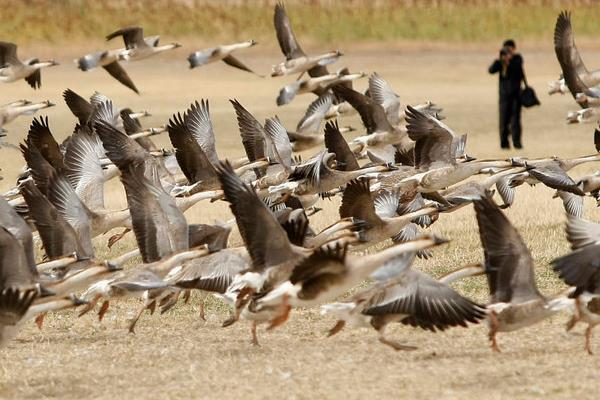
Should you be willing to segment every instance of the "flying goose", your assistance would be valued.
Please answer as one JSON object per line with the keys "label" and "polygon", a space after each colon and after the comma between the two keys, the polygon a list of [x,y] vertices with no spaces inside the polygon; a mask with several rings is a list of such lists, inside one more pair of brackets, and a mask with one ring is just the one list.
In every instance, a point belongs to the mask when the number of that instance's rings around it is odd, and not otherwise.
{"label": "flying goose", "polygon": [[[139,94],[139,91],[123,67],[119,62],[119,55],[126,49],[118,49],[112,50],[100,51],[88,54],[74,60],[79,69],[85,72],[93,69],[97,67],[101,67],[106,71],[121,84]],[[147,43],[151,46],[155,45],[151,43]]]}
{"label": "flying goose", "polygon": [[122,28],[106,36],[107,41],[116,37],[121,36],[124,41],[126,49],[118,53],[118,59],[128,61],[138,61],[163,52],[181,47],[180,43],[173,43],[162,46],[158,46],[158,38],[154,37],[153,43],[149,44],[145,39],[143,33],[143,28],[134,26]]}
{"label": "flying goose", "polygon": [[248,41],[225,45],[220,45],[216,47],[200,50],[189,55],[187,59],[190,65],[190,69],[205,65],[213,62],[222,61],[228,65],[238,69],[252,73],[261,77],[231,54],[237,50],[251,47],[257,44],[257,42],[253,40]]}
{"label": "flying goose", "polygon": [[17,44],[5,42],[0,42],[0,82],[13,82],[24,78],[32,88],[37,89],[41,87],[41,69],[47,67],[58,65],[56,61],[52,60],[44,61],[35,58],[22,61],[17,58]]}
{"label": "flying goose", "polygon": [[496,337],[499,332],[508,332],[520,329],[534,324],[571,305],[572,301],[560,295],[548,299],[539,292],[535,283],[534,270],[534,261],[529,250],[518,232],[490,197],[484,196],[479,200],[474,202],[474,206],[478,223],[481,242],[484,249],[485,263],[485,271],[487,275],[490,292],[490,301],[487,306],[489,326],[489,337],[493,351],[500,352]]}
{"label": "flying goose", "polygon": [[361,238],[365,243],[366,246],[373,245],[399,234],[402,229],[412,221],[420,216],[436,214],[438,210],[434,207],[425,207],[419,210],[402,215],[396,217],[396,207],[384,209],[380,209],[379,216],[376,212],[374,201],[370,189],[370,183],[368,179],[356,179],[347,184],[342,197],[342,202],[339,211],[341,219],[351,217],[365,224],[361,233]]}
{"label": "flying goose", "polygon": [[336,243],[323,246],[315,251],[308,257],[297,263],[294,267],[288,281],[283,283],[265,295],[256,299],[253,305],[255,312],[260,313],[261,309],[271,309],[280,310],[284,313],[271,319],[271,328],[284,323],[291,307],[299,307],[310,308],[332,301],[360,283],[392,260],[410,252],[414,252],[447,242],[433,236],[427,236],[411,242],[398,244],[374,254],[359,256],[347,255],[348,243]]}
{"label": "flying goose", "polygon": [[[325,120],[325,116],[335,99],[331,93],[327,92],[319,97],[309,105],[303,117],[298,123],[295,132],[287,132],[294,152],[304,151],[316,147],[321,146],[324,142],[324,137],[320,130],[321,123]],[[354,131],[353,127],[343,127],[337,129],[342,133]]]}
{"label": "flying goose", "polygon": [[575,300],[574,313],[567,325],[567,330],[571,330],[580,320],[588,325],[585,333],[585,350],[592,356],[591,340],[593,328],[600,323],[600,293],[599,289],[600,275],[598,260],[598,251],[600,247],[600,226],[596,223],[568,215],[566,228],[567,238],[571,244],[572,252],[556,259],[551,262],[554,270],[565,283],[576,288],[568,295]]}
{"label": "flying goose", "polygon": [[403,153],[412,151],[413,144],[403,128],[392,126],[387,117],[385,109],[372,98],[342,85],[338,85],[332,88],[335,95],[349,102],[358,112],[367,131],[367,134],[356,138],[350,143],[351,147],[358,146],[358,149],[353,149],[353,151],[367,154],[372,162],[378,163],[382,160],[388,163],[394,163],[394,155],[397,150]]}
{"label": "flying goose", "polygon": [[24,290],[13,287],[10,287],[0,290],[0,347],[4,346],[17,335],[22,325],[34,316],[40,314],[44,314],[51,311],[56,311],[81,305],[82,301],[75,297],[71,296],[53,299],[35,304],[33,303],[38,299],[36,290],[30,289]]}
{"label": "flying goose", "polygon": [[399,96],[394,91],[390,84],[382,77],[374,71],[369,78],[369,95],[376,103],[381,105],[384,108],[386,116],[389,122],[394,126],[400,124],[400,103]]}
{"label": "flying goose", "polygon": [[[571,22],[571,16],[569,12],[564,11],[559,14],[556,22],[554,34],[554,40],[555,52],[563,73],[564,82],[575,99],[578,94],[594,97],[600,97],[600,93],[591,92],[588,88],[595,86],[600,84],[600,71],[589,72],[585,66],[575,45],[573,32]],[[580,100],[581,107],[586,109],[588,105],[586,100]]]}
{"label": "flying goose", "polygon": [[27,102],[23,104],[24,103],[18,103],[5,105],[0,107],[0,127],[5,125],[21,115],[30,115],[40,110],[54,106],[56,105],[48,100],[45,101],[34,103]]}
{"label": "flying goose", "polygon": [[507,168],[512,166],[512,162],[493,160],[478,160],[460,163],[456,161],[457,148],[463,139],[457,135],[447,126],[440,121],[407,105],[407,126],[408,136],[415,141],[414,154],[414,164],[418,172],[404,180],[418,182],[420,191],[427,193],[432,193],[462,181],[486,168]]}
{"label": "flying goose", "polygon": [[282,2],[278,2],[275,6],[274,19],[274,25],[278,42],[281,50],[286,58],[285,62],[273,66],[272,76],[279,76],[297,73],[303,74],[306,70],[312,78],[330,74],[325,66],[336,62],[342,54],[338,51],[334,51],[315,56],[307,56],[298,43],[292,28],[288,15]]}
{"label": "flying goose", "polygon": [[[339,319],[336,324],[329,332],[329,336],[336,334],[347,324],[354,326],[374,328],[378,333],[380,342],[389,346],[396,350],[413,350],[417,347],[404,345],[386,338],[385,329],[388,324],[395,322],[419,327],[434,332],[438,330],[442,331],[450,327],[458,326],[467,327],[467,323],[477,323],[485,317],[485,308],[462,296],[449,286],[450,282],[465,274],[461,270],[436,280],[411,266],[414,260],[414,253],[408,253],[393,260],[370,276],[376,282],[369,287],[353,295],[349,300],[322,306],[321,315],[332,314]],[[474,274],[470,269],[466,274]]]}
{"label": "flying goose", "polygon": [[297,80],[283,87],[280,91],[276,101],[277,105],[280,106],[290,103],[294,99],[296,95],[313,92],[321,92],[325,89],[343,82],[349,82],[366,76],[362,73],[359,73],[343,75],[336,73],[330,73],[332,74],[323,75],[316,77],[312,77],[302,80]]}

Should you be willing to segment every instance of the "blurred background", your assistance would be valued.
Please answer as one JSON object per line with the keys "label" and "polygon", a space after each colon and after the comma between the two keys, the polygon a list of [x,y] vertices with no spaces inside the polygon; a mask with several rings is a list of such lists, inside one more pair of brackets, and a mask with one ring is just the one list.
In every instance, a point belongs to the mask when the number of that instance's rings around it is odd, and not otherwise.
{"label": "blurred background", "polygon": [[[350,42],[414,41],[419,42],[464,42],[478,44],[499,40],[508,35],[530,43],[545,41],[552,35],[553,21],[561,9],[578,9],[577,32],[579,41],[596,36],[600,31],[600,2],[593,0],[558,1],[554,0],[507,0],[503,1],[483,0],[289,0],[284,3],[292,10],[294,31],[305,41]],[[18,41],[23,44],[59,44],[67,49],[65,39],[73,46],[88,41],[102,41],[102,37],[117,27],[134,24],[143,26],[150,32],[159,32],[166,37],[184,38],[191,37],[195,40],[240,40],[250,37],[271,45],[275,44],[271,28],[274,0],[64,0],[56,1],[34,0],[0,0],[0,36],[3,40]]]}

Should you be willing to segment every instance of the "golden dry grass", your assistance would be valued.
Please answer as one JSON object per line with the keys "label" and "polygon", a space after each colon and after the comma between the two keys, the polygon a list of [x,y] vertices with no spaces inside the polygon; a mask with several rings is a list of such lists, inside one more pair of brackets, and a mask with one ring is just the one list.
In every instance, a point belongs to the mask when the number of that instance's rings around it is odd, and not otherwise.
{"label": "golden dry grass", "polygon": [[[484,325],[434,334],[399,326],[391,327],[390,334],[420,348],[414,352],[400,354],[376,342],[374,331],[349,329],[328,340],[324,334],[334,321],[320,317],[317,310],[295,311],[287,325],[273,332],[259,331],[262,347],[249,346],[249,328],[243,322],[227,329],[219,327],[227,313],[217,301],[209,303],[207,323],[198,320],[196,302],[162,316],[143,316],[134,335],[126,333],[127,320],[139,303],[132,301],[113,304],[102,325],[91,315],[77,319],[72,311],[49,316],[42,332],[29,323],[16,340],[0,351],[0,398],[299,398],[514,398],[597,398],[599,360],[584,353],[580,326],[573,335],[563,332],[567,315],[558,315],[543,323],[516,333],[499,335],[504,354],[491,354]],[[442,105],[450,127],[469,134],[468,152],[481,158],[514,155],[538,156],[555,154],[566,157],[592,153],[592,126],[565,126],[564,116],[575,104],[569,96],[549,97],[544,94],[546,82],[558,75],[559,69],[550,46],[524,52],[529,79],[539,92],[543,107],[524,111],[525,150],[519,153],[498,151],[496,123],[496,79],[485,71],[496,51],[439,52],[380,48],[346,53],[343,63],[355,70],[378,71],[395,86],[404,104],[430,99]],[[289,106],[277,109],[274,100],[283,79],[262,79],[215,64],[189,72],[183,60],[157,58],[127,67],[143,93],[141,97],[130,93],[98,70],[85,74],[68,65],[43,72],[44,89],[34,93],[23,82],[3,86],[3,101],[24,97],[53,100],[58,106],[48,111],[53,131],[60,139],[71,131],[75,121],[61,101],[60,92],[67,87],[85,95],[97,88],[121,105],[147,109],[153,113],[147,124],[163,124],[173,112],[184,109],[193,99],[210,98],[218,150],[222,157],[242,155],[234,114],[227,100],[236,97],[261,119],[277,113],[289,127],[293,127],[312,98],[301,96]],[[569,249],[563,234],[564,214],[559,200],[551,200],[551,189],[520,187],[515,205],[506,213],[522,233],[536,259],[538,284],[544,293],[553,294],[564,288],[549,269],[548,262]],[[417,261],[417,266],[434,275],[483,258],[471,206],[450,215],[443,215],[431,230],[452,240],[450,244],[436,250],[432,261]],[[187,212],[188,220],[209,222],[230,217],[225,204],[200,204]],[[2,190],[11,186],[22,162],[18,153],[6,149],[0,150],[0,167],[5,178],[0,184]],[[480,301],[487,299],[484,279],[473,279],[458,284],[458,290]],[[322,202],[325,210],[312,218],[315,226],[323,226],[337,219],[337,202]],[[275,53],[256,56],[250,53],[243,60],[264,71],[280,57]],[[13,144],[22,138],[31,119],[25,117],[8,126]],[[110,207],[121,207],[124,202],[118,181],[107,187]],[[117,255],[131,247],[131,240],[106,253],[104,237],[96,242],[101,256]],[[600,66],[600,51],[582,49],[588,66]],[[600,221],[600,215],[592,201],[586,201],[586,217]],[[576,177],[594,170],[598,165],[586,165],[571,172]],[[359,126],[358,118],[342,122]],[[162,137],[157,140],[166,147],[169,139]],[[236,232],[232,243],[241,243]],[[595,339],[595,347],[600,349],[600,339]],[[356,85],[364,89],[365,80]]]}
{"label": "golden dry grass", "polygon": [[[574,9],[578,36],[594,38],[599,34],[598,20],[600,11],[595,1],[583,0],[442,0],[286,0],[286,5],[290,11],[294,29],[306,40],[334,42],[339,41],[373,41],[398,40],[484,42],[502,39],[506,36],[537,40],[551,37],[556,14],[563,9]],[[97,40],[120,27],[134,24],[144,26],[148,33],[157,32],[163,34],[163,40],[191,37],[207,40],[245,40],[253,38],[261,42],[273,40],[272,33],[263,27],[272,25],[273,7],[277,0],[64,0],[51,2],[43,0],[0,0],[0,7],[7,11],[0,16],[0,36],[5,40],[15,40],[21,43],[60,43],[66,36],[71,41]]]}

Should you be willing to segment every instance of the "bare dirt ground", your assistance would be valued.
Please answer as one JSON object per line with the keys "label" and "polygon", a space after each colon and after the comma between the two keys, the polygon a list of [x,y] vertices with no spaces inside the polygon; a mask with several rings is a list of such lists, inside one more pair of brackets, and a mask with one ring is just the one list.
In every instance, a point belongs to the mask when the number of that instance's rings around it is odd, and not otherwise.
{"label": "bare dirt ground", "polygon": [[[31,322],[8,347],[0,350],[0,398],[158,398],[448,398],[465,399],[598,398],[600,360],[583,352],[582,326],[567,334],[563,329],[568,315],[558,315],[543,323],[516,333],[499,335],[503,354],[489,351],[485,325],[433,334],[402,326],[390,328],[390,335],[420,348],[413,352],[396,352],[376,342],[374,331],[349,329],[329,339],[324,334],[334,321],[321,317],[317,310],[295,311],[287,325],[273,332],[259,331],[262,347],[251,347],[249,329],[243,322],[229,328],[219,327],[227,312],[216,300],[209,304],[206,323],[199,320],[195,301],[162,316],[142,316],[135,335],[126,333],[127,320],[139,303],[132,301],[113,304],[103,324],[90,315],[78,319],[73,311],[49,316],[41,333]],[[480,158],[555,155],[566,157],[593,153],[593,125],[567,126],[563,117],[576,105],[569,96],[547,97],[546,82],[558,76],[559,69],[551,47],[523,52],[530,83],[538,90],[543,106],[523,112],[525,151],[500,152],[497,141],[497,78],[486,73],[496,51],[404,51],[382,47],[347,53],[341,63],[354,70],[377,71],[388,79],[401,96],[403,104],[432,100],[444,107],[446,122],[458,132],[469,134],[468,152]],[[220,157],[243,155],[234,113],[227,99],[237,98],[261,119],[277,113],[289,128],[294,127],[312,96],[301,96],[288,106],[277,109],[274,98],[286,79],[259,78],[216,64],[189,72],[183,58],[187,53],[182,50],[180,59],[158,57],[127,67],[143,95],[135,96],[109,78],[104,71],[80,72],[64,56],[65,65],[43,72],[43,89],[36,93],[23,83],[2,85],[2,102],[25,97],[35,100],[48,98],[59,105],[47,111],[53,132],[59,139],[71,132],[75,122],[59,95],[67,87],[87,96],[98,89],[120,105],[153,112],[146,125],[164,124],[173,112],[184,110],[193,99],[209,98]],[[565,217],[559,200],[552,198],[551,189],[520,187],[515,205],[507,212],[528,243],[536,261],[538,283],[543,293],[552,294],[564,289],[547,265],[551,259],[568,251],[563,228]],[[483,260],[473,210],[467,207],[451,215],[443,215],[431,230],[452,240],[450,244],[436,250],[434,259],[415,264],[435,276],[464,264]],[[18,152],[3,148],[0,152],[1,190],[10,188],[22,163]],[[199,204],[186,213],[190,222],[231,218],[224,204]],[[279,56],[275,54],[248,54],[241,59],[265,74]],[[483,302],[487,299],[484,278],[459,283],[460,291]],[[312,218],[318,228],[336,220],[338,202],[322,202],[325,210]],[[131,237],[107,253],[105,236],[96,242],[100,258],[121,254],[133,245]],[[31,118],[25,117],[8,126],[10,142],[17,143],[24,135]],[[118,181],[108,185],[109,207],[120,207],[125,204]],[[588,67],[600,65],[600,51],[583,50]],[[586,200],[586,218],[599,221],[600,213],[590,199]],[[585,165],[573,171],[575,178],[597,169],[597,165]],[[360,121],[354,117],[340,122],[360,127]],[[156,139],[168,148],[167,136]],[[230,241],[240,244],[237,232]],[[365,79],[355,85],[363,90]],[[600,339],[595,339],[595,347],[600,349]]]}

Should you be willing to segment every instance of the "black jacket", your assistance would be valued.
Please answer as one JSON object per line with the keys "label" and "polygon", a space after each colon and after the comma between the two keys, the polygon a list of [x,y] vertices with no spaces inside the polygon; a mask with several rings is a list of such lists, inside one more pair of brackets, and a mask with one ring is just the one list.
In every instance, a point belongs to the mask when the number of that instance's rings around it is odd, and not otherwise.
{"label": "black jacket", "polygon": [[510,61],[506,69],[503,71],[502,63],[500,59],[495,60],[489,68],[489,74],[499,73],[499,89],[501,95],[515,95],[520,93],[521,86],[521,82],[524,78],[523,65],[523,60],[520,54],[515,54]]}

